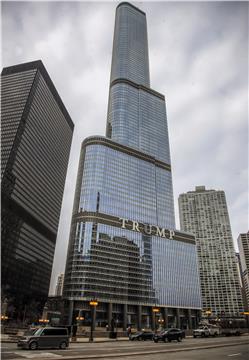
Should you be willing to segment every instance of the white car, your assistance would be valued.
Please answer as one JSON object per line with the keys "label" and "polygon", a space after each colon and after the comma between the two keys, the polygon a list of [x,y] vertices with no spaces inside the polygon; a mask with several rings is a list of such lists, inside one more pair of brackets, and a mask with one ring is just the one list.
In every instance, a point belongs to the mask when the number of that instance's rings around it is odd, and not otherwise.
{"label": "white car", "polygon": [[199,336],[202,337],[216,336],[220,334],[220,330],[218,326],[214,325],[204,325],[202,326],[201,326],[197,329],[193,330],[193,337],[195,338]]}

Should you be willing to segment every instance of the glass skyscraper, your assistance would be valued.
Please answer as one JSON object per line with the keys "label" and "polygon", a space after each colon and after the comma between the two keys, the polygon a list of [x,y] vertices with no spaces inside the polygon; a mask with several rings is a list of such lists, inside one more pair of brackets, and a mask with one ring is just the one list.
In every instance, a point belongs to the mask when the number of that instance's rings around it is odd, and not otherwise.
{"label": "glass skyscraper", "polygon": [[110,324],[113,318],[124,330],[129,323],[139,328],[156,326],[155,313],[151,310],[155,305],[160,308],[159,315],[168,324],[191,328],[196,322],[201,306],[195,240],[193,236],[176,230],[175,225],[171,169],[167,122],[164,96],[150,88],[146,14],[129,3],[122,3],[117,6],[115,26],[106,133],[106,137],[97,136],[89,137],[82,143],[71,228],[64,284],[64,297],[69,300],[69,322],[82,310],[86,321],[90,319],[89,300],[95,297],[98,301],[97,314],[97,325]]}
{"label": "glass skyscraper", "polygon": [[1,280],[2,295],[9,300],[9,305],[16,307],[16,312],[11,317],[20,317],[24,320],[25,306],[33,301],[38,302],[42,305],[47,299],[51,274],[63,193],[74,125],[41,60],[22,64],[4,68],[1,75],[1,181],[2,209],[1,216],[2,223],[1,232],[1,264],[2,276]]}

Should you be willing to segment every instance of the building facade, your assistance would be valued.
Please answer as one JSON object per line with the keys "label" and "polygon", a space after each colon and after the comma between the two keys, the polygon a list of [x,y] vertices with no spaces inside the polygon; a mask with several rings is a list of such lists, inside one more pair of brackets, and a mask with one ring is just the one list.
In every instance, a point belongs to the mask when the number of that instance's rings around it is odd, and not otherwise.
{"label": "building facade", "polygon": [[240,259],[241,269],[242,279],[242,283],[244,288],[246,301],[246,309],[248,312],[249,304],[249,232],[245,233],[241,233],[238,238],[237,240],[239,249]]}
{"label": "building facade", "polygon": [[181,230],[190,232],[195,235],[196,239],[198,255],[201,289],[203,307],[204,311],[211,311],[211,316],[238,316],[243,309],[238,270],[231,230],[229,216],[224,191],[206,190],[204,186],[199,186],[193,191],[188,192],[179,196],[179,209]]}
{"label": "building facade", "polygon": [[63,287],[64,279],[64,274],[62,273],[58,275],[57,280],[55,291],[55,296],[62,296]]}
{"label": "building facade", "polygon": [[[164,96],[150,88],[146,17],[145,13],[127,2],[117,5],[116,14],[106,133],[106,137],[96,136],[87,138],[82,144],[76,188],[64,284],[64,297],[69,300],[69,322],[74,321],[80,310],[84,315],[86,323],[91,317],[89,302],[93,298],[98,300],[96,319],[98,326],[110,325],[113,319],[119,327],[126,329],[128,324],[138,328],[146,327],[155,328],[160,318],[167,325],[176,325],[187,328],[196,325],[201,307],[195,240],[193,236],[175,230],[175,225],[168,131]],[[158,316],[152,311],[155,306],[159,307]]]}
{"label": "building facade", "polygon": [[1,174],[2,186],[1,190],[2,202],[2,232],[1,236],[2,262],[2,292],[13,301],[17,310],[21,312],[23,305],[31,301],[44,302],[48,294],[52,266],[63,193],[74,125],[53,84],[41,60],[32,62],[4,68],[1,75],[1,102],[2,106],[1,127],[1,151],[2,163]]}

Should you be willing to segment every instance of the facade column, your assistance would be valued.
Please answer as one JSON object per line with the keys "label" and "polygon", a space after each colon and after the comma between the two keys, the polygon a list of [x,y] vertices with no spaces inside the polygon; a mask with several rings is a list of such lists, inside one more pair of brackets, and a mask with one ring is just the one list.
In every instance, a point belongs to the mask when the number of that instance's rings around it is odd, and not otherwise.
{"label": "facade column", "polygon": [[137,330],[139,331],[141,330],[142,314],[142,307],[143,306],[139,305],[137,307]]}
{"label": "facade column", "polygon": [[164,308],[163,311],[164,326],[166,328],[168,328],[168,308]]}
{"label": "facade column", "polygon": [[192,330],[192,318],[191,313],[192,315],[191,309],[188,309],[188,322],[189,330]]}
{"label": "facade column", "polygon": [[202,315],[202,311],[201,310],[197,310],[196,315],[196,322],[197,322],[196,326],[198,326],[199,322],[201,321]]}
{"label": "facade column", "polygon": [[178,308],[176,308],[176,327],[179,328],[180,328],[180,309]]}
{"label": "facade column", "polygon": [[73,300],[69,300],[69,304],[68,317],[68,324],[71,325],[73,324],[73,316],[74,302]]}
{"label": "facade column", "polygon": [[126,331],[127,327],[127,312],[128,308],[127,304],[124,304],[123,307],[123,330]]}
{"label": "facade column", "polygon": [[111,329],[112,321],[112,307],[113,309],[112,303],[108,303],[108,326],[109,330]]}

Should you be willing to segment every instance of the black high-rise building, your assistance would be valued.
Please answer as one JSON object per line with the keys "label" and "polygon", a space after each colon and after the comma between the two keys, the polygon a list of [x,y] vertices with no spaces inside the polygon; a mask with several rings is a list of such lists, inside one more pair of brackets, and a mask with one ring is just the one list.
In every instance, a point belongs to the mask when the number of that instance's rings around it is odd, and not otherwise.
{"label": "black high-rise building", "polygon": [[2,85],[2,92],[1,96],[2,110],[1,124],[2,128],[1,139],[1,153],[2,165],[1,174],[2,186],[1,190],[2,194],[2,292],[13,301],[17,309],[21,310],[23,305],[33,300],[43,303],[48,294],[62,200],[74,125],[41,60],[4,68],[1,75]]}

